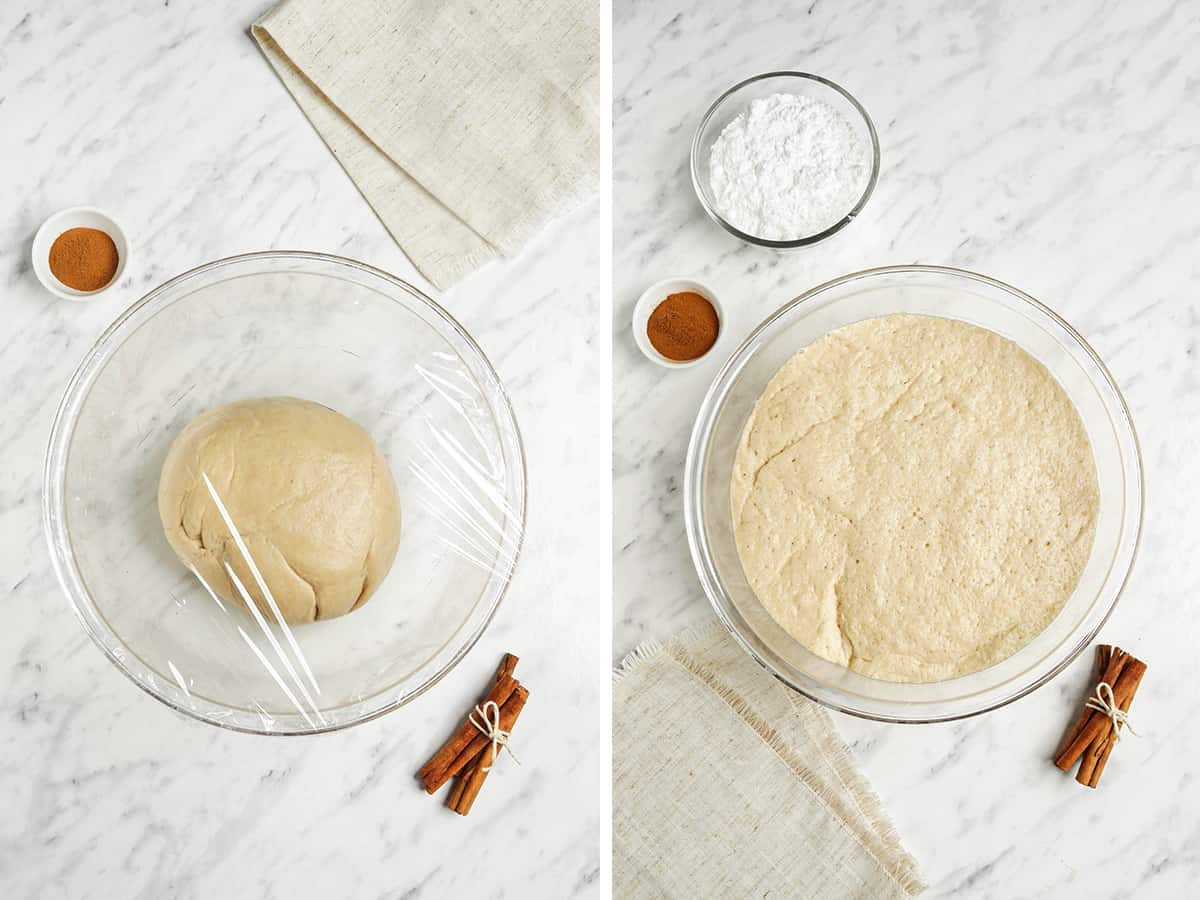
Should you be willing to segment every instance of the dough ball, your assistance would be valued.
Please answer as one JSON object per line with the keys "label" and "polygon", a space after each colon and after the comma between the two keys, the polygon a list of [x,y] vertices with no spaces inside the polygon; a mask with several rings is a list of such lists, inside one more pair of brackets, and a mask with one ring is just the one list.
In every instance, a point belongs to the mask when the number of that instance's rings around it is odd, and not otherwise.
{"label": "dough ball", "polygon": [[227,563],[268,621],[277,621],[212,494],[214,490],[287,623],[298,624],[340,616],[363,604],[383,580],[395,558],[400,532],[400,511],[394,480],[378,447],[364,429],[330,408],[286,396],[234,402],[201,414],[183,429],[172,444],[160,473],[158,506],[166,537],[179,558],[194,570],[223,601],[242,606],[245,601],[226,570]]}

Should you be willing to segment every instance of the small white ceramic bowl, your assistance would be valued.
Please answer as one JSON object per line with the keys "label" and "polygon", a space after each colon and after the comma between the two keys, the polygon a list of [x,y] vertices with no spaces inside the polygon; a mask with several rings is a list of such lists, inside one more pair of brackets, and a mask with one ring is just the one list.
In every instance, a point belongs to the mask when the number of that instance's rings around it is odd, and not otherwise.
{"label": "small white ceramic bowl", "polygon": [[[99,209],[91,207],[72,207],[53,214],[41,226],[35,236],[32,247],[32,259],[34,272],[45,289],[61,298],[78,302],[86,302],[103,293],[119,281],[124,271],[128,253],[128,243],[124,232],[111,216]],[[118,257],[117,269],[109,283],[96,291],[80,291],[69,287],[57,279],[51,271],[49,263],[50,249],[56,239],[64,232],[73,228],[93,228],[104,232],[110,236],[116,246]]]}
{"label": "small white ceramic bowl", "polygon": [[[648,359],[667,368],[685,368],[693,366],[710,356],[723,337],[724,319],[722,307],[714,291],[703,283],[688,278],[668,278],[653,284],[641,295],[634,308],[632,325],[635,343]],[[693,360],[677,361],[669,359],[657,351],[651,343],[647,334],[647,326],[650,315],[668,295],[682,292],[695,292],[706,298],[716,311],[718,322],[718,334],[713,346],[707,352]]]}

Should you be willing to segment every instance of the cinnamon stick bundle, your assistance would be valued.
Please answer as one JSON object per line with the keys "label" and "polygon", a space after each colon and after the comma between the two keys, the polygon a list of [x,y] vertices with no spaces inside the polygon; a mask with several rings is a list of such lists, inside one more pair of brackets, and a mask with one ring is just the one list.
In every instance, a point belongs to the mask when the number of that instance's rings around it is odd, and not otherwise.
{"label": "cinnamon stick bundle", "polygon": [[[493,741],[471,720],[474,708],[467,715],[459,729],[454,733],[418,772],[418,777],[427,793],[433,794],[455,775],[460,776],[452,789],[447,806],[464,817],[468,814],[493,764]],[[482,709],[490,702],[495,703],[498,710],[498,729],[510,733],[529,695],[528,690],[513,677],[518,658],[511,654],[505,654],[487,692],[476,708]]]}
{"label": "cinnamon stick bundle", "polygon": [[[486,740],[470,719],[470,711],[460,727],[417,773],[428,794],[433,793],[462,768],[479,749],[459,762],[460,757],[476,738]],[[518,659],[514,654],[504,654],[491,685],[480,706],[490,701],[501,707],[508,701],[518,684],[513,675]]]}
{"label": "cinnamon stick bundle", "polygon": [[[425,782],[427,793],[433,794],[452,777],[464,771],[471,762],[484,753],[490,754],[491,740],[471,723],[474,734],[467,746],[458,753],[455,758],[441,769],[430,774]],[[500,730],[511,731],[512,726],[528,698],[528,690],[518,682],[512,693],[499,708]]]}
{"label": "cinnamon stick bundle", "polygon": [[[467,815],[487,778],[495,761],[491,742],[486,742],[486,746],[474,757],[464,770],[451,793],[447,804],[449,808],[461,815]],[[502,731],[511,732],[528,697],[528,692],[523,686],[519,686],[509,700],[500,710],[499,726]]]}
{"label": "cinnamon stick bundle", "polygon": [[[1114,727],[1112,717],[1100,710],[1085,706],[1055,758],[1055,764],[1064,771],[1069,771],[1079,760],[1080,766],[1075,779],[1080,783],[1093,788],[1097,786],[1100,776],[1117,741],[1119,726]],[[1147,668],[1146,664],[1119,648],[1101,644],[1097,649],[1098,684],[1107,684],[1112,692],[1112,705],[1127,713]],[[1095,690],[1088,697],[1095,696]]]}

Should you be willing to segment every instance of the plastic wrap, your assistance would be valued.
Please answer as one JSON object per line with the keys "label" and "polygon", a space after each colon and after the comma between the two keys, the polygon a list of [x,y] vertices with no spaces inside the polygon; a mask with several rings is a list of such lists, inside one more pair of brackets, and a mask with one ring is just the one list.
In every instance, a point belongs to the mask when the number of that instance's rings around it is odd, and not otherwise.
{"label": "plastic wrap", "polygon": [[[159,699],[198,718],[237,730],[291,734],[331,730],[371,718],[416,696],[454,665],[481,635],[503,594],[518,556],[525,518],[525,471],[519,431],[494,370],[466,332],[437,305],[406,284],[361,264],[317,254],[269,253],[218,261],[176,278],[137,303],[100,340],[72,379],[54,426],[46,471],[45,516],[52,557],[61,582],[89,633],[127,675]],[[380,447],[396,481],[403,517],[399,548],[391,570],[369,602],[339,618],[292,626],[250,604],[223,602],[180,562],[166,541],[156,505],[160,468],[172,440],[197,414],[235,400],[288,395],[326,405],[364,427]]]}

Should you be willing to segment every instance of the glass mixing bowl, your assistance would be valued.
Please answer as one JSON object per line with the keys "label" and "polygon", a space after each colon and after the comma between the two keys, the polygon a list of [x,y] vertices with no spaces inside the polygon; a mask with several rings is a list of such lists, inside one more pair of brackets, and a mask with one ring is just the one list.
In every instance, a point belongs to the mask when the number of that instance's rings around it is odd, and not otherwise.
{"label": "glass mixing bowl", "polygon": [[[440,306],[404,282],[359,262],[315,253],[268,252],[215,261],[178,276],[139,300],[102,335],[71,379],[53,426],[45,472],[44,517],[54,569],[76,612],[92,639],[134,683],[173,708],[222,727],[257,733],[290,734],[336,730],[400,707],[435,683],[467,653],[486,627],[506,590],[523,539],[526,471],[518,427],[498,375],[468,333]],[[214,598],[176,557],[165,539],[157,508],[158,470],[175,435],[198,413],[233,400],[274,395],[297,396],[336,409],[368,430],[389,462],[400,496],[403,521],[398,554],[391,571],[367,604],[339,618],[289,628]]]}
{"label": "glass mixing bowl", "polygon": [[[706,214],[729,233],[750,244],[778,249],[790,249],[814,244],[839,232],[858,216],[872,195],[880,173],[880,145],[875,127],[865,108],[843,87],[818,75],[795,71],[774,71],[754,76],[731,87],[716,99],[701,121],[693,138],[690,155],[691,177],[696,194]],[[862,194],[840,219],[817,233],[799,236],[789,240],[773,240],[742,231],[717,212],[710,181],[710,157],[713,143],[729,123],[748,108],[752,101],[779,93],[800,95],[824,102],[842,114],[871,152],[871,170]]]}
{"label": "glass mixing bowl", "polygon": [[[1097,355],[1071,326],[1035,299],[999,281],[962,270],[921,266],[904,266],[861,271],[818,286],[776,311],[749,336],[719,372],[702,405],[690,440],[685,477],[685,518],[689,543],[700,581],[716,612],[742,647],[770,672],[797,691],[832,708],[863,717],[892,722],[937,722],[978,714],[1013,701],[1050,680],[1089,644],[1114,607],[1131,570],[1142,526],[1143,486],[1139,447],[1127,407],[1113,379]],[[1053,623],[1015,655],[982,671],[940,682],[909,684],[875,680],[816,656],[784,632],[758,601],[742,570],[735,543],[730,505],[730,474],[741,433],[759,395],[785,361],[828,331],[858,321],[891,313],[915,313],[958,319],[997,333],[1017,343],[1046,366],[1075,404],[1092,444],[1100,490],[1100,506],[1092,553],[1076,588]]]}

